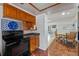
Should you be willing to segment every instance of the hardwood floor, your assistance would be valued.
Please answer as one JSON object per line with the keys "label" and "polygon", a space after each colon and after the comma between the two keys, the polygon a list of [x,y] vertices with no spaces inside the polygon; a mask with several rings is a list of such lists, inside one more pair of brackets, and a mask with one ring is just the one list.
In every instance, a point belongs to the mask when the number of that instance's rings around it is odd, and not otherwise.
{"label": "hardwood floor", "polygon": [[48,49],[48,54],[51,56],[77,56],[78,54],[78,45],[74,48],[70,48],[56,41],[56,39],[54,39],[54,40],[51,44]]}
{"label": "hardwood floor", "polygon": [[48,51],[45,51],[40,49],[36,49],[32,54],[31,56],[48,56]]}

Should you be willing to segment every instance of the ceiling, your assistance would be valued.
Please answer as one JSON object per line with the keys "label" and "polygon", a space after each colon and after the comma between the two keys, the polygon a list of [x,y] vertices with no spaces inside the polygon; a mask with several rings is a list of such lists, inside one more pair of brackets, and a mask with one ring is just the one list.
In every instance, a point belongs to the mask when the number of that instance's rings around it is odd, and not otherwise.
{"label": "ceiling", "polygon": [[26,11],[27,11],[35,15],[47,12],[48,10],[60,4],[61,3],[10,3],[10,4],[20,8],[25,10]]}
{"label": "ceiling", "polygon": [[73,9],[67,10],[60,12],[50,15],[48,15],[48,20],[49,18],[48,23],[68,23],[77,21],[76,17],[77,19],[77,12],[75,11],[77,11],[74,7]]}
{"label": "ceiling", "polygon": [[44,13],[51,14],[65,10],[70,9],[74,7],[74,4],[72,3],[9,3],[12,5],[25,11],[28,12],[33,15],[36,15]]}
{"label": "ceiling", "polygon": [[60,3],[29,3],[30,5],[40,12],[52,7],[58,5]]}
{"label": "ceiling", "polygon": [[43,3],[38,3],[40,4],[36,3],[31,3],[40,10],[41,10],[50,6],[55,4],[57,3],[45,3],[47,4]]}

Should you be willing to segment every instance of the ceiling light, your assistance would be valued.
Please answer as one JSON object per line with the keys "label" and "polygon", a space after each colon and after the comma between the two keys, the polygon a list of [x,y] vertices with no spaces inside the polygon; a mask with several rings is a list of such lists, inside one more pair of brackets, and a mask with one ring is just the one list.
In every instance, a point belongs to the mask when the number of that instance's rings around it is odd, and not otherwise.
{"label": "ceiling light", "polygon": [[62,15],[65,15],[65,12],[62,12]]}

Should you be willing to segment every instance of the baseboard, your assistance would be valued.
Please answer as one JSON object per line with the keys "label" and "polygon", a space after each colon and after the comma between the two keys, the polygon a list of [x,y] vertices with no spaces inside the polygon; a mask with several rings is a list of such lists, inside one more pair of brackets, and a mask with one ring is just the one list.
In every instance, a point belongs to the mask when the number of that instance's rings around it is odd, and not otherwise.
{"label": "baseboard", "polygon": [[50,45],[54,40],[54,38],[52,38],[48,43],[48,48]]}

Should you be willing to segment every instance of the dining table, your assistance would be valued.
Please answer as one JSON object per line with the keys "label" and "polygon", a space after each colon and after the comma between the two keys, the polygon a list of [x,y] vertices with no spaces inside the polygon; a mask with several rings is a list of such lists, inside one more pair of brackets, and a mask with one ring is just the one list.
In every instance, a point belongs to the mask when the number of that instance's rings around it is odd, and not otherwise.
{"label": "dining table", "polygon": [[62,44],[71,48],[72,48],[76,47],[77,43],[74,37],[74,40],[71,39],[70,41],[67,34],[69,33],[64,33],[66,34],[57,34],[56,39],[58,42]]}

